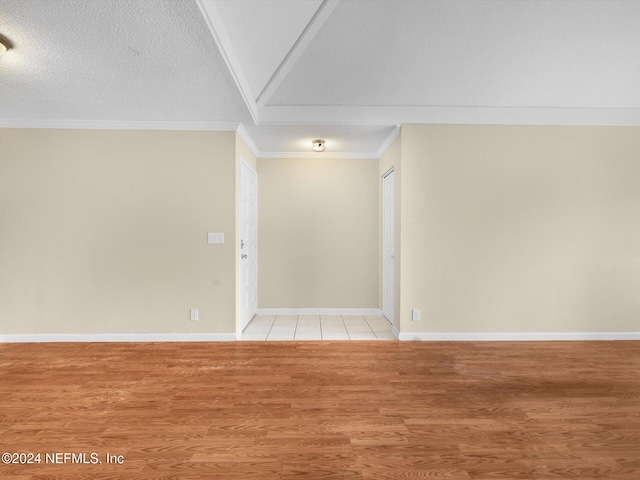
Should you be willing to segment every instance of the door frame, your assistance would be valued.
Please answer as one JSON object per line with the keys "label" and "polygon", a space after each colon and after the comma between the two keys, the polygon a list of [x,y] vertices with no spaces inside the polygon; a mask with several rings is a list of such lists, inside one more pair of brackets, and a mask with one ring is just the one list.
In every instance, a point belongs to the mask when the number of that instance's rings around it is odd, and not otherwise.
{"label": "door frame", "polygon": [[[258,283],[258,180],[257,170],[240,155],[239,174],[239,219],[237,245],[237,249],[238,273],[237,277],[238,299],[238,320],[236,326],[236,333],[238,338],[256,313],[257,309]],[[249,313],[248,321],[244,322],[247,315],[244,308],[243,281],[242,255],[253,247],[247,243],[247,250],[244,250],[243,245],[244,238],[242,238],[243,224],[244,220],[242,215],[244,203],[244,198],[242,189],[243,179],[243,167],[246,167],[255,177],[255,216],[254,214],[255,241],[254,250],[255,254],[251,257],[254,262],[255,274],[252,276],[254,284],[253,289],[255,289],[255,304],[252,312]],[[249,295],[253,287],[249,286]]]}
{"label": "door frame", "polygon": [[[382,243],[381,255],[382,271],[382,313],[392,325],[397,328],[395,322],[395,246],[395,168],[391,167],[388,171],[383,174],[381,178],[382,182],[382,227],[381,231]],[[388,239],[387,230],[390,229],[392,238],[393,252],[392,259],[394,263],[393,268],[393,277],[389,279],[387,270],[386,253]],[[393,197],[391,198],[393,211],[391,219],[388,218],[387,211],[387,198],[386,191],[388,187],[385,182],[387,178],[393,174]],[[390,304],[389,308],[384,308],[388,305],[385,302],[387,290],[390,290]]]}

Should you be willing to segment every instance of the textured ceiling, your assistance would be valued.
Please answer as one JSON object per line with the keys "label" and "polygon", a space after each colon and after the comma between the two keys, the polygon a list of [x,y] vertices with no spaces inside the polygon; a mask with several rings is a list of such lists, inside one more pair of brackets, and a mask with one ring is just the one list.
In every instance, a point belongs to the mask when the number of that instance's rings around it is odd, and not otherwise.
{"label": "textured ceiling", "polygon": [[138,121],[162,123],[199,122],[241,122],[250,120],[249,113],[197,6],[193,1],[171,0],[0,0],[0,31],[13,41],[15,48],[0,58],[0,119],[26,123],[43,120],[125,122]]}
{"label": "textured ceiling", "polygon": [[97,128],[183,128],[232,129],[241,124],[241,132],[259,156],[300,156],[312,138],[327,138],[327,155],[377,157],[397,132],[398,123],[482,123],[640,125],[640,1],[622,0],[422,0],[0,0],[0,32],[11,39],[16,47],[0,58],[0,126],[63,126]]}

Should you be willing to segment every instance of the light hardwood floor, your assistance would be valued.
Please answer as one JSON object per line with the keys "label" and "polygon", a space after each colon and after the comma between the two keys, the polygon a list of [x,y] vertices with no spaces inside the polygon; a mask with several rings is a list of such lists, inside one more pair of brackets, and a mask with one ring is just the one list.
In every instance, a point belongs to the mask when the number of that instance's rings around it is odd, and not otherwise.
{"label": "light hardwood floor", "polygon": [[[433,342],[274,342],[106,344],[0,344],[0,452],[41,452],[42,464],[0,466],[0,479],[136,479],[368,479],[373,480],[442,478],[463,479],[640,479],[640,342],[437,343]],[[103,465],[45,463],[45,453],[98,453]],[[124,464],[105,464],[106,453],[123,456]]]}

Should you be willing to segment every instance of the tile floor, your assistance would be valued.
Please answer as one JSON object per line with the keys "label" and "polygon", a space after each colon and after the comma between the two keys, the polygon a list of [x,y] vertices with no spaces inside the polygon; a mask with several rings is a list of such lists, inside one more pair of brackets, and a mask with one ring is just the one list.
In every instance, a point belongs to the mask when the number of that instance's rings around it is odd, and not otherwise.
{"label": "tile floor", "polygon": [[311,340],[396,340],[392,332],[391,325],[387,319],[380,316],[358,315],[256,315],[242,333],[241,340],[262,341]]}

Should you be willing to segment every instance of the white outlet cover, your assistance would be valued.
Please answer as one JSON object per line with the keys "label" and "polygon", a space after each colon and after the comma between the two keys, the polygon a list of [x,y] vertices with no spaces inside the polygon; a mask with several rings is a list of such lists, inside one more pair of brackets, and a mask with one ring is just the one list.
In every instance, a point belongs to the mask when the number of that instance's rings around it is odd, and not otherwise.
{"label": "white outlet cover", "polygon": [[190,312],[190,320],[193,321],[198,321],[199,319],[199,311],[196,309],[191,309]]}
{"label": "white outlet cover", "polygon": [[224,233],[220,232],[209,232],[208,235],[208,244],[224,244]]}

